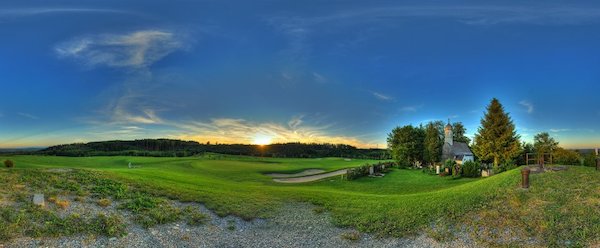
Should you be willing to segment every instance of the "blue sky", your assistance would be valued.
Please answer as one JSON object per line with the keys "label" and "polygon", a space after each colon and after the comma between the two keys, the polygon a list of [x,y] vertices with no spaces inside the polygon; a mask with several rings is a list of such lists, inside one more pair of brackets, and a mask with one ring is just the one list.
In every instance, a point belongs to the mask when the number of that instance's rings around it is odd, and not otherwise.
{"label": "blue sky", "polygon": [[364,147],[384,147],[386,134],[395,126],[447,119],[464,122],[469,135],[475,133],[486,106],[492,97],[497,97],[511,115],[523,140],[530,141],[535,133],[548,131],[567,148],[600,147],[600,4],[592,2],[558,1],[503,1],[493,2],[471,1],[114,1],[9,1],[0,2],[0,81],[2,94],[0,108],[0,147],[42,146],[83,141],[164,137],[227,143],[288,142],[342,142]]}

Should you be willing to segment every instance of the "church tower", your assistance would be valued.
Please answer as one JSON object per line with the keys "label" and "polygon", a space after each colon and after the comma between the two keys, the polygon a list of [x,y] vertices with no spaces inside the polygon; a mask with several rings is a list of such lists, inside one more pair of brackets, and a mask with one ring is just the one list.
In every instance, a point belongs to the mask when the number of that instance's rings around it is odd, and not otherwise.
{"label": "church tower", "polygon": [[452,125],[451,127],[450,122],[448,119],[448,124],[446,125],[444,129],[445,137],[445,143],[448,143],[451,147],[453,144],[453,138]]}

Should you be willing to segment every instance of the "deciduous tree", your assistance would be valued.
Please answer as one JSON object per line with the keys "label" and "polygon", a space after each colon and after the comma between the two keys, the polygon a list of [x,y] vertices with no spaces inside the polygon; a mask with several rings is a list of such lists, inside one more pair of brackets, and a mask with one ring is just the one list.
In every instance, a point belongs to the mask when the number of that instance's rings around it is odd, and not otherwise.
{"label": "deciduous tree", "polygon": [[556,142],[547,132],[543,132],[534,136],[534,149],[537,154],[538,158],[538,160],[542,159],[543,161],[544,157],[544,154],[550,153],[558,147],[558,142]]}
{"label": "deciduous tree", "polygon": [[412,126],[411,124],[406,126],[394,128],[391,133],[388,134],[387,143],[388,141],[388,147],[393,158],[402,166],[409,166],[417,161],[422,161],[423,155],[423,144],[425,133],[422,128]]}

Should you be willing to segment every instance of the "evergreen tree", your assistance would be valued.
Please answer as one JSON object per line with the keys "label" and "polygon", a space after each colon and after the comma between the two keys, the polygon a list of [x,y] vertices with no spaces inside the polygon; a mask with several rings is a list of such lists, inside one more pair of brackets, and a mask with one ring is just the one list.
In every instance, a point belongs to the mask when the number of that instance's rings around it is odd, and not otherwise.
{"label": "evergreen tree", "polygon": [[468,144],[471,142],[470,138],[469,138],[465,136],[466,130],[466,129],[462,123],[463,122],[456,122],[452,124],[453,128],[452,127],[453,135],[453,140],[459,142],[465,143]]}
{"label": "evergreen tree", "polygon": [[515,126],[507,113],[505,113],[504,108],[495,97],[487,108],[487,112],[481,120],[481,125],[478,129],[478,133],[475,135],[473,151],[481,160],[488,161],[493,161],[494,166],[496,167],[503,163],[511,161],[519,155],[521,151],[520,137],[516,133]]}
{"label": "evergreen tree", "polygon": [[423,155],[423,142],[425,134],[422,128],[415,127],[411,125],[394,128],[391,133],[388,134],[387,143],[388,141],[388,148],[393,159],[397,161],[400,166],[409,166],[415,162],[422,161]]}
{"label": "evergreen tree", "polygon": [[424,154],[423,152],[424,161],[428,163],[433,164],[440,161],[442,150],[443,141],[442,140],[439,128],[440,122],[443,127],[443,124],[440,120],[439,123],[435,122],[430,122],[426,125],[425,129],[424,146]]}

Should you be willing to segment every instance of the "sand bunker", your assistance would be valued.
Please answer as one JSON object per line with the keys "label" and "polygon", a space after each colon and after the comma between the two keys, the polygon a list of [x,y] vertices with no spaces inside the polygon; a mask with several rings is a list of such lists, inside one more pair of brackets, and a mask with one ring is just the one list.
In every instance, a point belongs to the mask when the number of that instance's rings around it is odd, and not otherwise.
{"label": "sand bunker", "polygon": [[341,170],[336,171],[320,174],[312,175],[299,177],[285,178],[279,178],[273,179],[273,181],[283,183],[300,183],[316,181],[322,179],[330,177],[342,175],[347,173],[347,169],[343,169]]}
{"label": "sand bunker", "polygon": [[316,169],[309,169],[298,173],[290,174],[278,173],[274,173],[264,174],[266,175],[275,178],[284,178],[299,177],[318,174],[325,172],[324,170]]}

